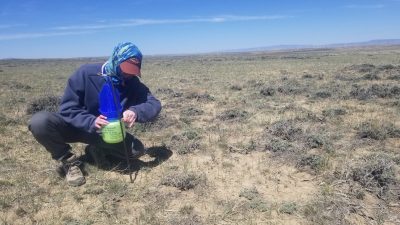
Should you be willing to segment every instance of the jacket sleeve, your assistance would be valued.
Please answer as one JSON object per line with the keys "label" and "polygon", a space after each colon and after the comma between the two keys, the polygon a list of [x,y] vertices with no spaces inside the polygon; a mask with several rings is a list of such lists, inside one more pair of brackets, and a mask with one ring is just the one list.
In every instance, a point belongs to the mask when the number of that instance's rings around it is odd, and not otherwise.
{"label": "jacket sleeve", "polygon": [[128,105],[128,108],[136,113],[137,117],[136,121],[140,123],[148,122],[152,121],[158,116],[160,112],[162,107],[160,102],[157,98],[153,96],[149,90],[144,84],[140,83],[137,87],[136,92],[136,102],[137,103]]}
{"label": "jacket sleeve", "polygon": [[94,124],[96,117],[88,112],[84,104],[85,87],[84,72],[80,68],[69,78],[64,94],[62,98],[60,107],[59,112],[66,122],[77,128],[90,133],[94,133],[96,130]]}

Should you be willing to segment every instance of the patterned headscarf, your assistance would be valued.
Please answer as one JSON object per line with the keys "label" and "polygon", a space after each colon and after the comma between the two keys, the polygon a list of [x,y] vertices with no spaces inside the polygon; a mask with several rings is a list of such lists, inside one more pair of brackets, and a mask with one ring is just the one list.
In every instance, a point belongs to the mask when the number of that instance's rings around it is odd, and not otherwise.
{"label": "patterned headscarf", "polygon": [[129,42],[125,42],[119,44],[115,47],[111,56],[110,57],[103,66],[102,71],[102,75],[105,76],[110,76],[113,82],[116,83],[120,83],[122,79],[121,73],[119,65],[124,61],[130,58],[135,58],[140,61],[140,65],[142,61],[142,54],[138,48],[133,44]]}

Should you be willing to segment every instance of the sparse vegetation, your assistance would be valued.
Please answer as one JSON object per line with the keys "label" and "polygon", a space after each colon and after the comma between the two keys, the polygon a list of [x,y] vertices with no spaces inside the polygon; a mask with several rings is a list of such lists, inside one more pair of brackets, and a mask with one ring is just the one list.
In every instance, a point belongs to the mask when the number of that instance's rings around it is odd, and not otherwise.
{"label": "sparse vegetation", "polygon": [[298,207],[296,203],[294,202],[285,202],[280,206],[279,211],[280,213],[293,214],[296,212]]}
{"label": "sparse vegetation", "polygon": [[400,128],[396,127],[393,123],[389,122],[382,121],[378,121],[374,120],[376,121],[362,122],[358,127],[358,136],[361,138],[367,138],[377,140],[384,140],[387,138],[396,138],[400,137]]}
{"label": "sparse vegetation", "polygon": [[176,153],[181,154],[187,154],[192,153],[201,148],[200,142],[200,138],[198,132],[194,130],[187,130],[181,134],[172,136],[171,138],[171,142],[170,147],[173,149],[175,149]]}
{"label": "sparse vegetation", "polygon": [[181,190],[187,190],[195,188],[198,185],[205,185],[206,183],[206,178],[204,175],[200,175],[190,171],[174,172],[171,171],[171,173],[164,176],[161,182],[162,185],[170,186],[175,187]]}
{"label": "sparse vegetation", "polygon": [[[400,87],[398,83],[400,73],[399,46],[378,48],[297,50],[290,52],[261,52],[217,55],[146,57],[141,78],[162,102],[163,110],[158,119],[148,124],[136,124],[129,131],[144,143],[147,154],[132,162],[134,183],[130,183],[122,161],[107,169],[91,164],[85,166],[87,184],[78,188],[70,188],[54,171],[55,165],[46,150],[33,139],[26,126],[31,115],[39,110],[56,111],[68,77],[80,64],[106,59],[0,60],[0,98],[3,106],[0,111],[0,224],[191,224],[196,225],[211,224],[400,224],[399,200],[400,142]],[[73,151],[85,158],[85,144],[72,144]]]}
{"label": "sparse vegetation", "polygon": [[41,111],[56,112],[60,103],[60,97],[49,95],[50,96],[41,97],[37,99],[34,99],[29,105],[26,112],[27,112],[28,115],[31,115],[37,112]]}
{"label": "sparse vegetation", "polygon": [[324,116],[329,117],[335,117],[345,115],[347,114],[347,111],[345,109],[339,108],[328,108],[330,109],[323,110],[322,113]]}
{"label": "sparse vegetation", "polygon": [[363,157],[356,162],[351,166],[350,173],[346,174],[349,178],[358,183],[364,188],[369,191],[376,194],[379,198],[385,198],[389,197],[396,201],[400,193],[400,190],[393,188],[393,187],[397,186],[400,182],[396,176],[394,167],[395,163],[388,155],[380,154],[374,154],[367,156]]}
{"label": "sparse vegetation", "polygon": [[248,112],[243,110],[235,109],[231,109],[223,112],[219,115],[218,116],[219,119],[223,121],[242,121],[248,117]]}
{"label": "sparse vegetation", "polygon": [[271,96],[275,95],[275,90],[271,87],[266,87],[262,89],[261,88],[260,94],[264,95],[265,96]]}
{"label": "sparse vegetation", "polygon": [[267,212],[271,208],[269,204],[264,200],[262,196],[255,187],[251,187],[253,188],[245,188],[240,192],[239,197],[242,197],[248,200],[247,204],[250,209],[255,210],[261,212]]}

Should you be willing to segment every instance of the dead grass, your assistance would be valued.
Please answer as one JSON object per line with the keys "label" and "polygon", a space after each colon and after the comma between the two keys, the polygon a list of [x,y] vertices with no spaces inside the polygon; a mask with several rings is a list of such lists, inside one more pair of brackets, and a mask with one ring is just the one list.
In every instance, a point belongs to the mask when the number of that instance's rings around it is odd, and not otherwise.
{"label": "dead grass", "polygon": [[171,170],[171,173],[167,174],[162,178],[161,183],[163,185],[175,187],[183,191],[195,188],[196,186],[201,185],[205,186],[206,184],[206,178],[204,174],[202,175],[190,171],[172,172]]}
{"label": "dead grass", "polygon": [[61,101],[61,97],[55,96],[45,96],[33,100],[29,105],[26,111],[26,112],[28,115],[32,115],[35,113],[40,111],[57,112],[58,108],[59,105]]}
{"label": "dead grass", "polygon": [[[129,184],[129,177],[116,168],[106,170],[89,164],[85,168],[87,172],[87,184],[77,188],[68,187],[56,174],[49,154],[32,137],[26,127],[30,114],[40,110],[55,111],[68,76],[81,64],[105,59],[27,60],[0,60],[0,98],[3,106],[0,110],[0,224],[265,224],[399,224],[399,137],[399,86],[396,82],[400,73],[399,47],[357,49],[326,49],[307,51],[163,57],[146,57],[141,77],[163,104],[163,111],[158,119],[148,124],[137,124],[129,131],[142,141],[148,152],[133,163],[135,182]],[[85,144],[73,144],[73,152],[84,155]]]}
{"label": "dead grass", "polygon": [[396,174],[395,164],[396,164],[391,156],[384,154],[373,154],[361,158],[352,164],[348,166],[349,168],[343,173],[344,179],[350,179],[360,184],[365,190],[375,194],[380,198],[385,199],[389,201],[396,201],[400,195],[400,191],[394,187],[399,184],[399,180]]}
{"label": "dead grass", "polygon": [[358,136],[361,138],[367,138],[377,140],[384,140],[388,138],[399,138],[400,136],[400,128],[396,127],[393,123],[385,121],[379,121],[375,120],[373,121],[369,121],[361,123],[357,128],[358,130]]}

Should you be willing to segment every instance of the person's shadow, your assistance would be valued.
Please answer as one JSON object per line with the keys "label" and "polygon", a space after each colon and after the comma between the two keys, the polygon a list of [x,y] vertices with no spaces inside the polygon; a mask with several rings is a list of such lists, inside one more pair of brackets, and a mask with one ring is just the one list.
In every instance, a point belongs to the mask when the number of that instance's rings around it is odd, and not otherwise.
{"label": "person's shadow", "polygon": [[[100,169],[105,170],[115,171],[124,174],[132,174],[133,172],[137,172],[142,169],[155,167],[159,165],[170,158],[173,154],[171,150],[170,150],[165,146],[154,146],[156,147],[151,147],[144,150],[142,154],[134,158],[129,158],[129,165],[127,160],[116,157],[109,155],[103,156],[103,158],[99,160],[100,159],[94,159],[92,155],[87,153],[81,156],[80,160],[86,163],[96,166]],[[149,161],[145,161],[140,159],[143,155],[147,155],[154,159]],[[84,173],[88,174],[85,169],[83,168]]]}

